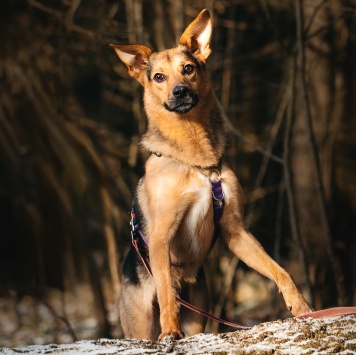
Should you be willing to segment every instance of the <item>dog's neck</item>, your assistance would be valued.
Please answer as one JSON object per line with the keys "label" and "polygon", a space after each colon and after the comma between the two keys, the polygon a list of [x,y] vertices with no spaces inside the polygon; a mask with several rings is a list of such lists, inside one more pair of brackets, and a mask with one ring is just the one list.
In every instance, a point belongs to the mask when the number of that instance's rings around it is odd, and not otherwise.
{"label": "dog's neck", "polygon": [[148,127],[147,131],[143,137],[141,143],[144,148],[159,155],[170,157],[187,165],[204,169],[218,166],[225,148],[226,140],[226,133],[222,119],[218,109],[214,104],[212,107],[205,109],[203,117],[195,117],[194,113],[198,110],[192,110],[192,112],[183,116],[178,114],[173,120],[169,115],[169,119],[162,119],[162,113],[157,115],[147,112],[148,120]]}

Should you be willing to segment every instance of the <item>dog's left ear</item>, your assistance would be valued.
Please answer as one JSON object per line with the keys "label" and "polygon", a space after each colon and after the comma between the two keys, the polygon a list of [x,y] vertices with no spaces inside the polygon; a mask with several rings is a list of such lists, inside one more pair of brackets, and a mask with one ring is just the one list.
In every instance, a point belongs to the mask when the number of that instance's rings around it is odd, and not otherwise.
{"label": "dog's left ear", "polygon": [[210,46],[210,42],[212,31],[212,23],[208,9],[203,9],[199,14],[195,20],[188,26],[182,35],[178,43],[187,47],[191,53],[195,55],[198,59],[205,63],[211,52]]}
{"label": "dog's left ear", "polygon": [[109,44],[115,51],[118,56],[126,66],[130,75],[138,80],[142,85],[143,83],[144,74],[148,66],[149,57],[153,51],[149,47],[142,45],[123,45]]}

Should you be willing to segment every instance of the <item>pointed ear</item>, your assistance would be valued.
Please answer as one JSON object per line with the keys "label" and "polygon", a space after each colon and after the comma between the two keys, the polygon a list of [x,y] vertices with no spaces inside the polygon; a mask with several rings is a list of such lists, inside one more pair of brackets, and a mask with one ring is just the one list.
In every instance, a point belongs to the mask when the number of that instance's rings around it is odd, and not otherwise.
{"label": "pointed ear", "polygon": [[148,66],[148,61],[149,57],[153,51],[149,47],[141,45],[123,45],[109,44],[115,51],[118,56],[121,60],[127,67],[128,71],[131,76],[136,78],[143,85],[143,75]]}
{"label": "pointed ear", "polygon": [[206,63],[206,61],[211,52],[210,47],[210,42],[212,31],[212,23],[208,9],[203,9],[199,14],[195,20],[188,26],[180,38],[179,43],[180,44],[187,47],[196,57]]}

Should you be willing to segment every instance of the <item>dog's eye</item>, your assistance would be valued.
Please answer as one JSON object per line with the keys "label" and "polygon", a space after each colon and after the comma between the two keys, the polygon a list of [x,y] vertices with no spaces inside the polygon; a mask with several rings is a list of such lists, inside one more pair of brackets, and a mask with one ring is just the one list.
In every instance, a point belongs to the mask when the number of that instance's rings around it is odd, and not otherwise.
{"label": "dog's eye", "polygon": [[190,64],[186,64],[183,69],[184,73],[186,74],[190,74],[194,71],[195,67],[194,66]]}
{"label": "dog's eye", "polygon": [[158,83],[159,83],[163,82],[166,78],[164,74],[158,73],[157,72],[154,76],[154,80]]}

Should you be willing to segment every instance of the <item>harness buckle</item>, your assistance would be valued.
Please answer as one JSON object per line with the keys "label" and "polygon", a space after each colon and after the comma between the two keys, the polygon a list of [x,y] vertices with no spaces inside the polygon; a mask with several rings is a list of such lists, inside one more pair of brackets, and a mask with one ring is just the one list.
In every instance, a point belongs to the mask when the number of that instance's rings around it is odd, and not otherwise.
{"label": "harness buckle", "polygon": [[220,181],[221,177],[220,171],[217,169],[213,169],[210,171],[210,175],[209,177],[211,182],[216,181]]}
{"label": "harness buckle", "polygon": [[136,216],[132,211],[131,215],[131,219],[130,223],[131,227],[131,235],[132,241],[133,241],[138,239],[137,235],[137,231],[135,227],[135,220]]}
{"label": "harness buckle", "polygon": [[213,205],[215,207],[222,207],[224,204],[224,194],[221,185],[221,180],[214,180],[216,181],[212,181],[212,187]]}
{"label": "harness buckle", "polygon": [[224,195],[221,199],[217,199],[214,195],[213,193],[213,203],[214,207],[222,207],[224,204]]}
{"label": "harness buckle", "polygon": [[[137,234],[135,230],[133,228],[131,231],[131,235],[132,241],[139,239],[137,238]],[[131,225],[131,222],[130,223]]]}

